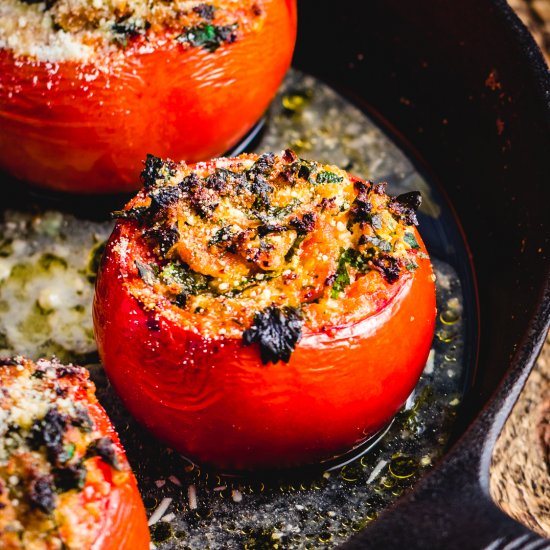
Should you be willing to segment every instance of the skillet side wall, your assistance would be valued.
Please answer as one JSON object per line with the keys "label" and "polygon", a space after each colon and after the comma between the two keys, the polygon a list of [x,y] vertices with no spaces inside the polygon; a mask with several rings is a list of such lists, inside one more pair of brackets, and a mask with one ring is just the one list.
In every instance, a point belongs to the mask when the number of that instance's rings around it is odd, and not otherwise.
{"label": "skillet side wall", "polygon": [[299,3],[299,35],[294,64],[371,106],[412,144],[425,163],[428,175],[443,187],[458,215],[472,253],[479,288],[480,322],[479,366],[460,426],[466,426],[497,386],[526,335],[526,327],[537,307],[548,273],[550,181],[550,116],[547,68],[534,53],[534,43],[518,32],[518,21],[496,1],[374,0],[362,3],[343,0],[336,5],[328,1]]}

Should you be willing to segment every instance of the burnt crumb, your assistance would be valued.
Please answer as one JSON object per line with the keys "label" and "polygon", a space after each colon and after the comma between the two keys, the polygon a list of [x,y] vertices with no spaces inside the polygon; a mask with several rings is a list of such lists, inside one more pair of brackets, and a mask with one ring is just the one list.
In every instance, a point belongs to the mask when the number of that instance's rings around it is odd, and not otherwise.
{"label": "burnt crumb", "polygon": [[418,225],[418,222],[416,212],[421,205],[422,199],[420,192],[415,191],[403,194],[402,194],[390,200],[388,204],[388,208],[397,219],[402,221],[408,225]]}
{"label": "burnt crumb", "polygon": [[155,189],[149,193],[151,200],[150,212],[156,213],[170,207],[180,199],[182,192],[180,186],[171,185],[167,186],[163,186]]}
{"label": "burnt crumb", "polygon": [[373,185],[373,192],[379,195],[384,195],[386,191],[387,184],[386,182],[382,182]]}
{"label": "burnt crumb", "polygon": [[120,469],[120,466],[112,439],[108,437],[101,437],[91,442],[88,447],[86,453],[86,458],[98,456],[107,464],[116,469]]}
{"label": "burnt crumb", "polygon": [[336,202],[336,198],[335,197],[327,198],[325,197],[320,201],[319,206],[323,213],[326,209],[330,209],[334,207]]}
{"label": "burnt crumb", "polygon": [[74,426],[85,432],[89,432],[93,429],[94,425],[88,411],[85,407],[77,406],[75,415],[70,418],[70,423]]}
{"label": "burnt crumb", "polygon": [[0,358],[0,366],[15,366],[20,365],[20,362],[15,359],[11,358]]}
{"label": "burnt crumb", "polygon": [[207,21],[212,21],[214,17],[215,7],[209,4],[202,3],[198,5],[193,8],[193,12],[203,19]]}
{"label": "burnt crumb", "polygon": [[35,421],[32,427],[29,444],[34,449],[38,449],[42,446],[46,447],[47,454],[49,461],[56,464],[62,461],[65,457],[63,442],[63,438],[67,429],[67,419],[55,408],[50,408],[42,421]]}
{"label": "burnt crumb", "polygon": [[55,485],[62,493],[74,489],[81,489],[84,487],[87,471],[84,465],[80,462],[78,463],[72,464],[64,468],[57,468],[53,470],[53,473],[55,481]]}
{"label": "burnt crumb", "polygon": [[81,367],[72,364],[64,365],[57,363],[56,373],[58,378],[78,376],[81,376],[85,374],[85,370]]}
{"label": "burnt crumb", "polygon": [[325,280],[324,285],[328,287],[329,287],[333,286],[334,282],[335,282],[338,275],[337,271],[336,273],[335,271],[334,273],[328,276]]}
{"label": "burnt crumb", "polygon": [[275,162],[276,158],[273,153],[265,153],[260,156],[255,162],[251,168],[247,171],[247,175],[250,180],[254,180],[259,175],[266,177],[270,174],[273,169]]}
{"label": "burnt crumb", "polygon": [[156,181],[159,179],[164,179],[164,175],[161,172],[165,169],[169,178],[175,174],[176,165],[170,160],[165,161],[162,159],[151,154],[147,154],[145,162],[145,166],[141,174],[141,180],[146,190],[156,185]]}
{"label": "burnt crumb", "polygon": [[252,326],[243,332],[243,344],[247,346],[258,342],[260,349],[260,356],[263,364],[270,362],[275,363],[279,361],[289,362],[291,354],[302,335],[303,318],[301,312],[296,308],[287,306],[282,308],[272,305],[255,314]]}
{"label": "burnt crumb", "polygon": [[298,160],[298,155],[291,149],[286,149],[283,153],[282,158],[286,163],[290,163],[294,162]]}
{"label": "burnt crumb", "polygon": [[181,184],[187,195],[190,207],[202,218],[209,219],[219,204],[219,195],[213,190],[207,188],[203,182],[197,175],[193,173],[186,177]]}
{"label": "burnt crumb", "polygon": [[132,39],[140,36],[144,36],[151,26],[150,22],[146,21],[142,23],[139,23],[135,21],[127,21],[121,20],[110,27],[115,36],[115,40],[123,45],[127,45],[128,39]]}
{"label": "burnt crumb", "polygon": [[263,237],[271,233],[279,233],[284,232],[289,229],[279,224],[266,224],[264,225],[260,225],[257,230],[259,237]]}
{"label": "burnt crumb", "polygon": [[350,209],[350,223],[371,222],[371,216],[372,204],[370,203],[368,194],[371,188],[370,184],[358,180],[354,185],[357,192],[357,195]]}
{"label": "burnt crumb", "polygon": [[158,245],[160,253],[165,256],[169,251],[179,240],[179,231],[176,225],[169,227],[163,227],[145,232],[145,237]]}
{"label": "burnt crumb", "polygon": [[379,256],[372,259],[370,263],[377,269],[379,270],[386,281],[391,284],[395,283],[399,278],[400,274],[400,270],[399,263],[397,259],[387,254],[383,254]]}
{"label": "burnt crumb", "polygon": [[31,480],[29,487],[29,499],[31,507],[39,510],[46,514],[50,514],[54,511],[56,503],[55,488],[52,476],[46,475],[41,477]]}
{"label": "burnt crumb", "polygon": [[237,179],[244,179],[242,174],[236,174],[228,170],[224,169],[217,169],[214,173],[208,176],[204,181],[204,185],[209,189],[211,189],[222,195],[226,193],[230,190],[230,181]]}
{"label": "burnt crumb", "polygon": [[251,183],[250,190],[256,197],[254,201],[253,207],[258,210],[266,210],[270,208],[271,203],[270,199],[270,195],[274,189],[267,181],[264,176],[257,174],[255,180]]}
{"label": "burnt crumb", "polygon": [[300,234],[306,234],[312,231],[315,227],[316,217],[315,213],[311,212],[306,212],[303,216],[301,220],[297,217],[291,218],[289,224]]}

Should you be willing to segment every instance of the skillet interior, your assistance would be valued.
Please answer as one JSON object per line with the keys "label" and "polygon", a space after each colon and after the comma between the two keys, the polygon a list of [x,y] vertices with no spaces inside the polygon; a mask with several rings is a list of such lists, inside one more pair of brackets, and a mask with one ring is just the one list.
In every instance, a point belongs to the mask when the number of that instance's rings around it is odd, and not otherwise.
{"label": "skillet interior", "polygon": [[514,537],[531,537],[506,524],[506,519],[496,512],[487,495],[487,477],[492,445],[542,344],[549,322],[550,311],[548,238],[550,218],[546,206],[550,198],[547,157],[550,146],[549,72],[532,38],[503,0],[479,0],[401,3],[397,0],[375,0],[362,4],[346,1],[331,9],[328,2],[300,4],[301,26],[295,65],[336,84],[372,106],[412,144],[449,197],[466,234],[479,287],[480,321],[478,368],[455,435],[457,439],[475,417],[479,417],[439,469],[391,512],[349,547],[394,547],[425,548],[430,543],[447,548],[501,546]]}

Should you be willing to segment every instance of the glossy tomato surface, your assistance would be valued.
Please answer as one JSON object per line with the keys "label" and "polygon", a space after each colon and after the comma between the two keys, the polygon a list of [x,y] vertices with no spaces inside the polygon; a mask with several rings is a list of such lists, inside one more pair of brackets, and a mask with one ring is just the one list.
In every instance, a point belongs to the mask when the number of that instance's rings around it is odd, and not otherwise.
{"label": "glossy tomato surface", "polygon": [[119,463],[123,465],[123,470],[113,475],[112,470],[98,459],[98,470],[103,474],[93,483],[87,483],[82,493],[82,507],[86,506],[87,486],[91,491],[103,483],[108,483],[111,489],[107,492],[103,489],[106,494],[102,502],[103,508],[97,537],[92,546],[92,550],[118,550],[124,548],[139,550],[147,550],[150,546],[150,538],[145,511],[135,478],[129,467],[124,451],[120,443],[118,436],[104,410],[98,403],[91,403],[88,408],[90,416],[99,432],[105,437],[109,437],[113,441]]}
{"label": "glossy tomato surface", "polygon": [[260,28],[248,30],[233,43],[222,45],[213,52],[201,47],[184,48],[174,40],[135,38],[124,51],[84,64],[69,61],[47,62],[14,56],[10,50],[0,49],[0,168],[25,181],[55,190],[79,193],[102,193],[125,192],[136,188],[142,160],[147,153],[193,162],[219,155],[233,147],[253,126],[266,110],[290,63],[296,35],[296,6],[294,0],[265,0],[260,3],[266,17]]}
{"label": "glossy tomato surface", "polygon": [[[144,252],[132,237],[137,229],[136,221],[119,222],[107,246],[97,284],[94,308],[94,323],[100,354],[111,381],[131,413],[155,435],[191,459],[230,470],[295,466],[328,460],[353,448],[385,425],[403,404],[417,382],[430,350],[435,320],[435,291],[433,273],[428,259],[421,259],[416,272],[359,298],[376,303],[373,314],[359,321],[314,332],[304,327],[303,335],[288,363],[262,364],[257,346],[244,347],[242,338],[205,338],[196,331],[183,328],[174,317],[148,311],[129,293],[134,257]],[[414,230],[421,250],[425,252],[420,235]]]}

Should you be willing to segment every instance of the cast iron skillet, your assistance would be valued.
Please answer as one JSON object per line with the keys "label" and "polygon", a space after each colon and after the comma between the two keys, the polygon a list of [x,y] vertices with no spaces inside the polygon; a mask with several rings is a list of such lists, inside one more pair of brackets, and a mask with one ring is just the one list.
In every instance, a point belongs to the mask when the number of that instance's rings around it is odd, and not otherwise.
{"label": "cast iron skillet", "polygon": [[[454,436],[454,444],[443,461],[408,494],[345,547],[391,549],[550,548],[550,544],[502,513],[490,499],[488,485],[490,459],[494,443],[542,346],[550,321],[549,205],[550,201],[550,74],[535,43],[504,0],[370,0],[358,1],[301,0],[299,34],[294,66],[324,80],[359,103],[374,109],[414,148],[431,180],[439,182],[455,209],[471,251],[479,289],[480,323],[478,366]],[[75,199],[71,209],[89,217],[123,203],[123,197]],[[27,195],[16,182],[2,207],[20,203]],[[57,206],[57,199],[50,197],[49,206]]]}
{"label": "cast iron skillet", "polygon": [[300,24],[295,66],[326,81],[373,107],[414,146],[437,182],[441,183],[456,211],[470,247],[479,290],[480,332],[477,372],[459,423],[463,436],[455,436],[456,442],[440,465],[382,517],[345,547],[350,548],[550,548],[549,544],[499,510],[489,497],[489,468],[493,445],[539,353],[550,322],[549,206],[550,202],[550,75],[536,44],[504,0],[422,0],[321,1],[300,3]]}

